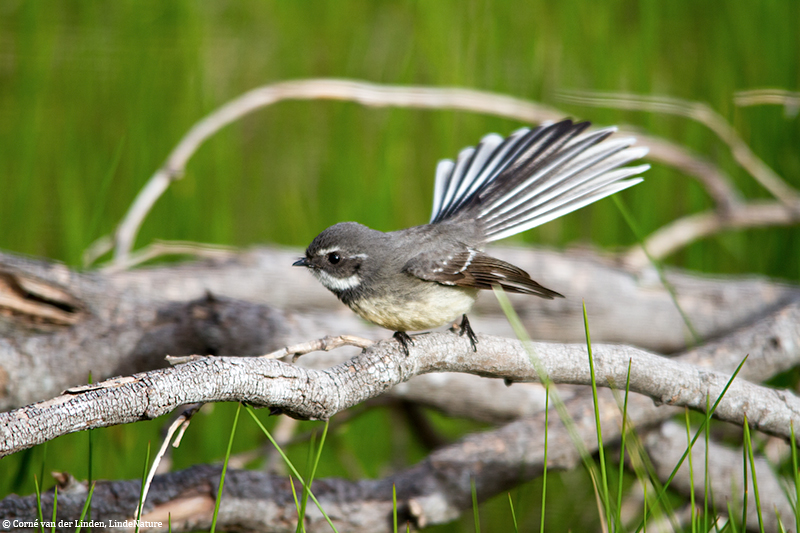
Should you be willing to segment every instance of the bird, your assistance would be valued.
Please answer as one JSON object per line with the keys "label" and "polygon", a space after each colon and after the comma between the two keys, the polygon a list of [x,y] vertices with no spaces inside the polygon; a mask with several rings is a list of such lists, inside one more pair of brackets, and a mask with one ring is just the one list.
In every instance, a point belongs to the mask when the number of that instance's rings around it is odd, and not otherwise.
{"label": "bird", "polygon": [[553,299],[563,295],[538,283],[522,269],[485,252],[487,244],[528,230],[644,181],[640,176],[650,165],[623,166],[647,155],[648,147],[636,146],[633,137],[612,137],[617,127],[589,130],[590,123],[567,120],[518,129],[505,138],[495,133],[484,136],[477,146],[462,149],[455,161],[444,159],[436,167],[432,213],[428,224],[385,233],[355,222],[339,222],[318,234],[293,266],[307,267],[319,282],[362,318],[392,331],[407,356],[413,340],[408,333],[436,328],[461,318],[460,335],[467,335],[476,352],[478,340],[467,317],[480,291],[500,287],[503,291]]}

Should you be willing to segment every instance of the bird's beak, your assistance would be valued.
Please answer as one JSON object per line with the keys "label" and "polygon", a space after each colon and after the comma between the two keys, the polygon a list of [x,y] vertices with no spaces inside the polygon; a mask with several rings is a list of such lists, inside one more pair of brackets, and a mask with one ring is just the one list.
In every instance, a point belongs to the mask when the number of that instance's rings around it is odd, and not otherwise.
{"label": "bird's beak", "polygon": [[293,263],[293,266],[298,266],[309,267],[310,265],[307,259],[308,258],[303,257]]}

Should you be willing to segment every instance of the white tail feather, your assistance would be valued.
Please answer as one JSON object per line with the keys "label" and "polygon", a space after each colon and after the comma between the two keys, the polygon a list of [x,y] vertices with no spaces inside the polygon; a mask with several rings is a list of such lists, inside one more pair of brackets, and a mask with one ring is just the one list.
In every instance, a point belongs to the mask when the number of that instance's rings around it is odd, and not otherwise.
{"label": "white tail feather", "polygon": [[633,147],[635,138],[605,139],[617,130],[613,127],[584,133],[585,125],[565,121],[551,126],[541,126],[533,130],[519,129],[505,139],[495,134],[486,135],[477,147],[462,149],[456,162],[446,160],[439,163],[437,169],[431,223],[464,216],[481,222],[488,242],[498,240],[540,225],[642,181],[633,177],[645,171],[650,166],[621,167],[644,156],[648,152],[646,147]]}

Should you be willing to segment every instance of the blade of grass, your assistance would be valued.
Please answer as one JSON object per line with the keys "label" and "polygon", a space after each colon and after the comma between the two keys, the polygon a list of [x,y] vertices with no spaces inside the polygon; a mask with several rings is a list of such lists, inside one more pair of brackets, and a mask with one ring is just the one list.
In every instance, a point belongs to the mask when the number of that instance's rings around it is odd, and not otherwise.
{"label": "blade of grass", "polygon": [[[667,481],[663,486],[655,500],[654,505],[661,501],[669,486],[689,453],[694,444],[701,434],[706,425],[705,419],[701,426],[693,437],[689,446],[680,459],[674,468]],[[736,377],[749,357],[749,353],[743,359],[726,384],[719,396],[714,403],[706,420],[709,420],[725,395]],[[641,531],[643,524],[640,524],[636,531]]]}
{"label": "blade of grass", "polygon": [[58,487],[57,484],[54,488],[54,496],[52,516],[52,522],[51,533],[55,533],[56,527],[55,527],[57,511],[57,501],[58,491]]}
{"label": "blade of grass", "polygon": [[321,438],[317,448],[310,476],[304,489],[304,499],[302,504],[303,516],[304,516],[306,508],[308,496],[316,474],[317,468],[319,463],[329,427],[329,420],[326,419]]}
{"label": "blade of grass", "polygon": [[[742,449],[743,453],[743,481],[744,485],[743,496],[742,521],[742,526],[743,530],[746,530],[748,507],[748,489],[749,485],[748,480],[748,463],[747,444],[746,442]],[[745,420],[745,425],[747,424]]]}
{"label": "blade of grass", "polygon": [[626,384],[623,407],[621,433],[620,440],[620,463],[619,468],[616,519],[616,531],[622,531],[623,527],[621,515],[621,511],[623,499],[623,482],[625,455],[626,450],[627,426],[627,414],[632,360],[629,360],[626,379]]}
{"label": "blade of grass", "polygon": [[393,519],[393,533],[398,533],[398,528],[397,507],[397,501],[396,488],[395,484],[392,485]]}
{"label": "blade of grass", "polygon": [[744,433],[745,447],[749,459],[753,485],[753,492],[755,500],[760,532],[764,533],[764,527],[757,481],[757,476],[753,449],[747,416],[745,413],[744,420]]}
{"label": "blade of grass", "polygon": [[111,164],[105,174],[100,184],[99,191],[96,198],[100,203],[100,207],[95,209],[89,227],[89,231],[88,235],[90,239],[95,239],[102,215],[108,203],[108,192],[112,181],[121,160],[125,139],[124,134],[120,139],[113,154]]}
{"label": "blade of grass", "polygon": [[[695,500],[694,474],[693,463],[693,453],[689,453],[687,458],[689,467],[690,483],[690,489],[691,521],[692,533],[696,533],[697,529],[696,503]],[[688,408],[684,408],[685,421],[687,441],[687,445],[691,447],[691,428]]]}
{"label": "blade of grass", "polygon": [[[304,485],[301,499],[300,510],[298,517],[297,533],[299,533],[304,530],[304,524],[307,501],[308,501],[308,488],[310,485],[308,481]],[[312,464],[315,453],[316,432],[312,432],[309,444],[306,469],[309,471],[313,468]]]}
{"label": "blade of grass", "polygon": [[[253,408],[249,404],[246,408],[248,413],[268,439],[273,445],[279,453],[287,466],[290,470],[301,483],[303,483],[302,476],[299,475],[298,471],[271,434],[256,415]],[[338,533],[331,519],[324,510],[314,494],[313,491],[309,490],[309,496],[314,502],[326,520],[333,530]]]}
{"label": "blade of grass", "polygon": [[[629,360],[626,382],[626,399],[621,400],[616,390],[612,387],[614,397],[623,415],[623,430],[620,437],[620,465],[619,492],[617,501],[621,504],[622,492],[622,482],[624,474],[624,452],[630,448],[629,454],[631,465],[639,482],[643,487],[649,483],[658,491],[661,487],[658,476],[655,470],[635,432],[631,432],[627,427],[627,400],[629,395],[630,375],[633,360]],[[681,529],[668,500],[662,501],[663,512],[675,530]],[[632,441],[629,447],[628,443],[628,437]],[[624,528],[621,524],[619,529]],[[616,509],[619,513],[620,507]]]}
{"label": "blade of grass", "polygon": [[800,472],[798,472],[798,459],[796,439],[794,431],[793,422],[791,422],[791,437],[792,441],[791,446],[791,451],[793,471],[793,477],[795,485],[795,490],[796,496],[794,510],[795,516],[796,532],[800,532]]}
{"label": "blade of grass", "polygon": [[[628,437],[629,442],[627,446],[629,451],[629,456],[635,473],[642,487],[652,487],[657,495],[660,491],[662,487],[656,470],[636,433],[631,431]],[[666,499],[658,506],[651,491],[648,502],[651,507],[650,512],[652,518],[657,519],[663,517],[669,521],[675,531],[679,531],[682,529],[669,500]]]}
{"label": "blade of grass", "polygon": [[508,495],[509,504],[515,533],[519,533],[518,525],[516,517],[513,503],[510,491],[506,494]]}
{"label": "blade of grass", "polygon": [[41,499],[41,492],[37,476],[34,473],[35,494],[36,492],[38,518],[40,526],[40,530],[44,533],[44,526],[43,511]]}
{"label": "blade of grass", "polygon": [[[549,401],[550,387],[545,387],[545,415],[544,438],[544,456],[543,463],[542,486],[541,518],[540,521],[540,533],[544,533],[544,532],[547,486],[547,472],[548,450],[549,409]],[[515,529],[516,527],[516,518],[515,520]]]}
{"label": "blade of grass", "polygon": [[709,416],[710,402],[708,395],[706,395],[706,416],[704,432],[705,442],[704,473],[704,496],[703,519],[703,532],[709,531],[708,519],[709,513],[710,488],[709,467],[709,453],[710,427],[711,421]]}
{"label": "blade of grass", "polygon": [[728,516],[728,520],[727,525],[729,525],[732,533],[739,533],[735,523],[734,512],[731,506],[732,505],[730,500],[727,501]]}
{"label": "blade of grass", "polygon": [[678,300],[676,291],[672,285],[666,278],[662,263],[654,258],[649,252],[644,244],[644,237],[632,215],[618,195],[612,195],[612,198],[635,237],[649,261],[655,268],[661,282],[668,292],[675,306],[682,318],[692,336],[695,345],[702,343],[702,338],[681,306]]}
{"label": "blade of grass", "polygon": [[786,533],[786,531],[785,527],[782,522],[780,514],[776,506],[775,509],[776,517],[778,522],[779,530],[782,533]]}
{"label": "blade of grass", "polygon": [[213,513],[210,533],[214,533],[216,525],[225,478],[237,425],[242,403],[238,402],[236,411],[230,434],[222,470]]}
{"label": "blade of grass", "polygon": [[143,505],[143,498],[146,481],[148,470],[150,451],[150,442],[148,441],[145,460],[143,468],[142,481],[140,489],[140,493],[138,503],[136,514],[136,521],[135,532],[138,533],[139,529],[139,523],[141,516]]}
{"label": "blade of grass", "polygon": [[475,528],[475,533],[480,533],[480,523],[478,505],[477,494],[475,482],[475,477],[470,478],[473,509]]}
{"label": "blade of grass", "polygon": [[13,478],[9,477],[11,481],[10,488],[6,489],[5,493],[19,493],[23,490],[28,474],[32,469],[33,460],[38,448],[36,447],[31,447],[17,453],[20,458],[19,465]]}
{"label": "blade of grass", "polygon": [[91,501],[96,482],[92,482],[87,497],[87,499],[83,507],[76,529],[76,533],[80,533],[84,520],[88,518],[88,514],[90,509]]}
{"label": "blade of grass", "polygon": [[292,475],[289,476],[290,485],[297,513],[298,513],[298,525],[296,530],[304,531],[304,525],[301,530],[302,519],[300,521],[301,511],[300,503],[297,497],[297,493],[294,485]]}
{"label": "blade of grass", "polygon": [[592,391],[597,437],[598,450],[600,467],[603,501],[606,519],[606,523],[611,525],[613,518],[610,507],[610,500],[604,450],[601,427],[599,407],[599,403],[597,397],[597,386],[593,360],[589,327],[585,300],[582,304],[585,334],[588,353],[589,364],[591,377]]}
{"label": "blade of grass", "polygon": [[[596,491],[598,487],[595,481],[598,476],[597,468],[583,441],[578,434],[571,416],[559,395],[557,389],[550,380],[547,372],[533,349],[532,342],[519,317],[510,302],[505,292],[498,286],[494,286],[493,291],[505,315],[516,335],[520,340],[528,354],[529,358],[537,373],[542,384],[549,389],[557,412],[568,433],[573,444],[578,452],[585,467],[593,480],[593,486]],[[602,506],[599,506],[600,516],[604,526]],[[599,492],[596,497],[600,500]]]}
{"label": "blade of grass", "polygon": [[643,486],[643,491],[644,495],[643,500],[643,515],[644,533],[646,533],[647,515],[648,508],[647,501],[647,486],[646,482]]}

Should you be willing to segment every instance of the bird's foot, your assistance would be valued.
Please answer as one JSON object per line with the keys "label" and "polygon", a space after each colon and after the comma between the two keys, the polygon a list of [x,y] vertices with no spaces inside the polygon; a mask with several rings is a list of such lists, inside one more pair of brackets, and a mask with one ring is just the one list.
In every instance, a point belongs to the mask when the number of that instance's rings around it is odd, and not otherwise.
{"label": "bird's foot", "polygon": [[473,351],[477,353],[477,345],[478,341],[477,337],[475,333],[472,329],[466,314],[462,315],[462,320],[459,333],[462,336],[466,334],[470,341]]}
{"label": "bird's foot", "polygon": [[399,343],[402,349],[406,356],[410,355],[409,354],[409,345],[414,345],[413,339],[406,332],[402,331],[397,331],[392,335]]}

